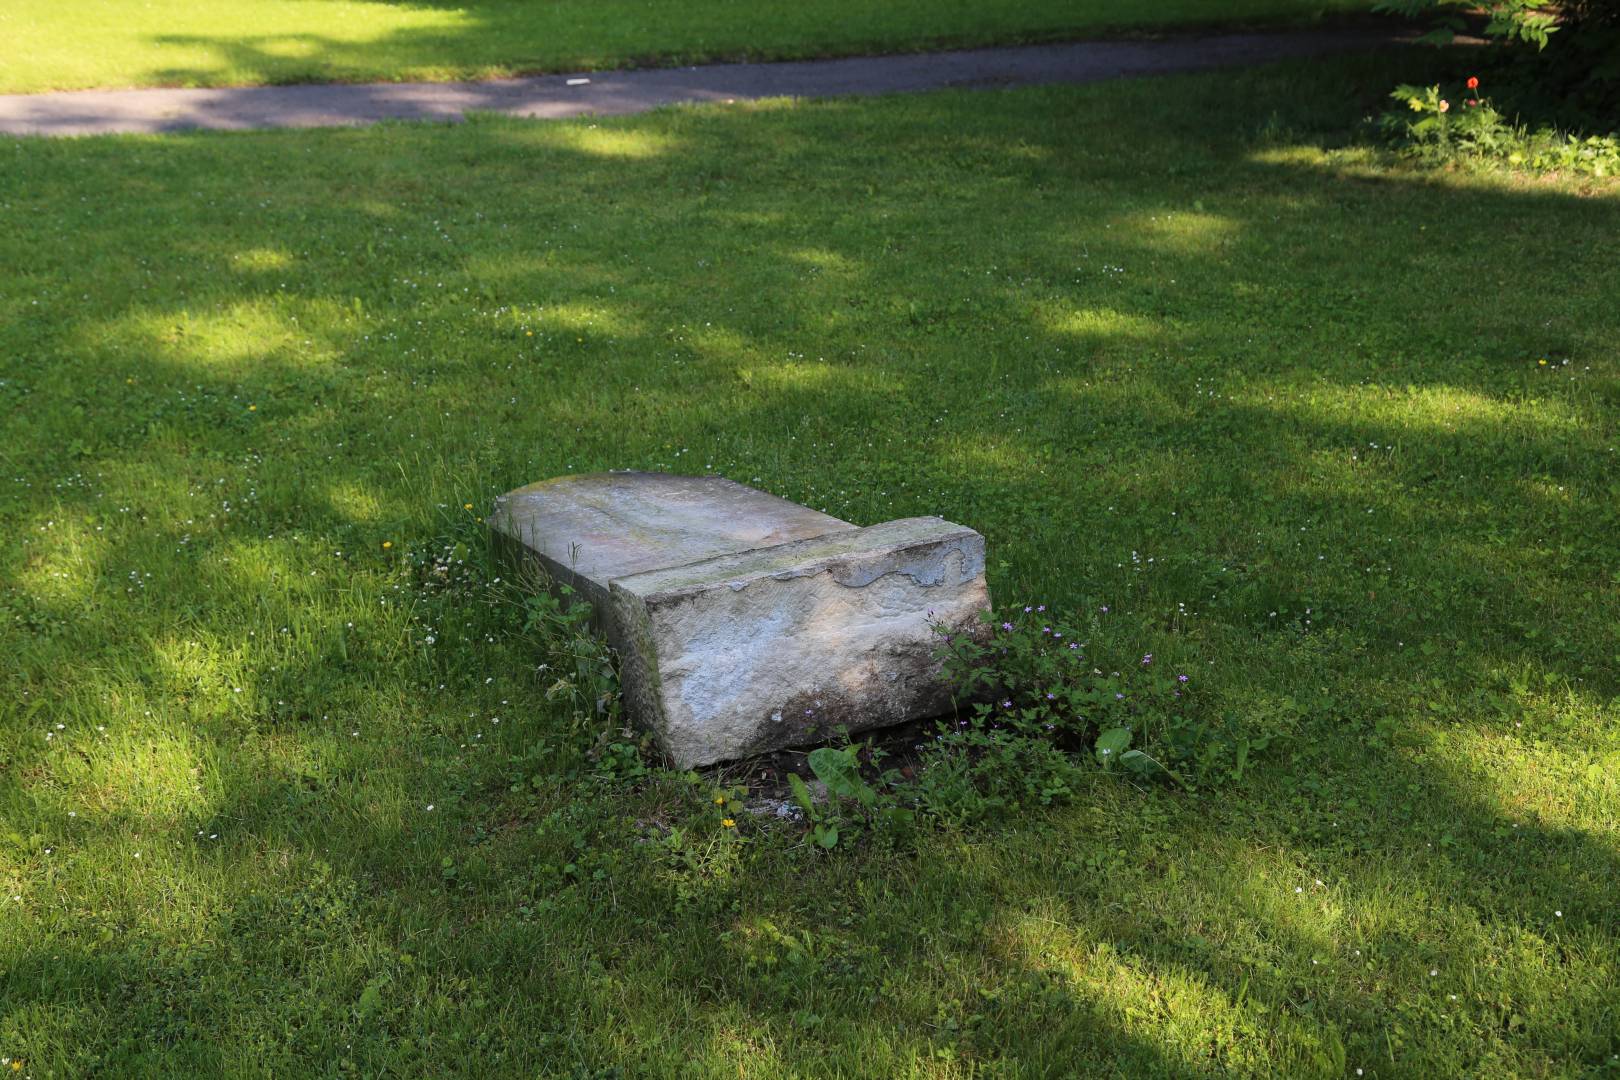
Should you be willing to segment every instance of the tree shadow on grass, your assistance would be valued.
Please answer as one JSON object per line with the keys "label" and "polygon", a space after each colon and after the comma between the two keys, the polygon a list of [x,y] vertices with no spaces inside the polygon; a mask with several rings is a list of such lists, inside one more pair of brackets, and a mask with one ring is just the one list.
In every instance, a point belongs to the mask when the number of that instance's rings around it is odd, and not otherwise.
{"label": "tree shadow on grass", "polygon": [[[75,1044],[116,1067],[303,1070],[348,1059],[361,1070],[511,1072],[619,1065],[631,1072],[922,1072],[1105,1073],[1546,1071],[1605,1062],[1617,854],[1588,760],[1613,751],[1601,722],[1616,691],[1607,447],[1613,441],[1612,268],[1595,242],[1620,218],[1613,199],[1472,182],[1368,184],[1270,154],[1202,94],[1169,119],[1144,87],[655,116],[600,128],[642,153],[596,153],[581,130],[483,122],[452,134],[410,129],[33,146],[11,189],[23,274],[5,299],[13,554],[0,568],[8,621],[6,733],[6,877],[28,900],[6,958],[4,1032],[71,1066]],[[1168,662],[1222,661],[1197,679],[1219,703],[1295,701],[1289,744],[1246,782],[1194,797],[1098,782],[1075,807],[978,832],[926,834],[915,853],[810,854],[777,837],[738,848],[695,828],[690,850],[669,843],[708,796],[655,786],[598,800],[554,769],[570,733],[515,613],[484,578],[432,587],[436,555],[478,538],[467,503],[560,471],[630,466],[717,470],[859,522],[937,512],[986,532],[999,598],[1111,602]],[[1260,102],[1299,91],[1298,70],[1221,84]],[[1310,629],[1271,621],[1280,600],[1329,612]]]}
{"label": "tree shadow on grass", "polygon": [[[951,2],[934,6],[927,14],[891,7],[847,7],[836,11],[790,3],[762,2],[743,10],[723,4],[648,5],[637,0],[599,0],[593,4],[500,2],[464,3],[423,0],[388,4],[391,14],[353,13],[343,22],[320,23],[321,33],[282,28],[273,33],[218,33],[208,22],[146,38],[170,59],[165,67],[140,73],[145,80],[184,85],[318,81],[398,81],[640,67],[676,67],[700,63],[866,56],[879,52],[923,53],[945,49],[1071,41],[1085,36],[1134,38],[1120,45],[1135,52],[1120,74],[1155,70],[1150,38],[1159,32],[1227,36],[1251,27],[1309,26],[1331,43],[1334,35],[1388,34],[1389,23],[1341,0],[1328,5],[1342,11],[1287,10],[1292,5],[1262,0],[1199,11],[1197,4],[1164,4],[1150,11],[1128,5],[1069,4],[1032,0],[1016,5]],[[1222,47],[1204,40],[1194,61],[1209,61],[1222,55]],[[1295,47],[1279,41],[1275,57],[1292,55]]]}
{"label": "tree shadow on grass", "polygon": [[443,80],[449,73],[465,78],[630,68],[668,68],[696,64],[857,56],[879,51],[921,52],[952,48],[1061,41],[1106,28],[1059,4],[1036,3],[1011,16],[963,4],[923,22],[891,9],[849,9],[830,21],[825,12],[790,4],[764,3],[745,15],[724,5],[691,4],[669,9],[621,0],[590,5],[499,3],[399,3],[393,27],[363,37],[307,32],[244,34],[166,33],[149,37],[150,44],[179,59],[141,74],[143,81],[184,86],[231,84]]}

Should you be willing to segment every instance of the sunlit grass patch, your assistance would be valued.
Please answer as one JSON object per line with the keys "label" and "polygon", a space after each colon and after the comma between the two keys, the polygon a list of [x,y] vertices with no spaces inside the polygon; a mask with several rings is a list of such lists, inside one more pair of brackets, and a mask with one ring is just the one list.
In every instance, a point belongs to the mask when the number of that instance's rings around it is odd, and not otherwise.
{"label": "sunlit grass patch", "polygon": [[231,258],[233,263],[239,270],[248,273],[285,270],[293,265],[293,257],[287,251],[270,247],[258,247],[235,253]]}
{"label": "sunlit grass patch", "polygon": [[552,135],[554,144],[594,157],[631,161],[646,160],[663,156],[679,150],[679,144],[668,138],[660,138],[651,133],[621,128],[565,126],[542,130]]}
{"label": "sunlit grass patch", "polygon": [[1200,208],[1191,210],[1164,210],[1144,214],[1140,213],[1119,222],[1118,226],[1164,248],[1188,252],[1215,252],[1236,236],[1235,224],[1229,217],[1203,212]]}

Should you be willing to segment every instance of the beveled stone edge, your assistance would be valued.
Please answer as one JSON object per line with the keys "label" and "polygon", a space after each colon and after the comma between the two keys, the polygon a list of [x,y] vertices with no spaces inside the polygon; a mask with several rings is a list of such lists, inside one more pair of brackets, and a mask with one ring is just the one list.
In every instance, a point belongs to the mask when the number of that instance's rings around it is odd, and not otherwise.
{"label": "beveled stone edge", "polygon": [[[963,570],[964,581],[984,574],[985,540],[977,531],[933,515],[892,520],[875,525],[717,556],[677,566],[620,577],[609,582],[610,593],[630,593],[649,603],[719,587],[740,589],[757,580],[809,576],[862,557],[881,557],[917,547],[959,541],[967,560]],[[866,579],[843,582],[851,587],[862,587],[881,574]],[[928,587],[938,583],[919,581],[919,586]]]}

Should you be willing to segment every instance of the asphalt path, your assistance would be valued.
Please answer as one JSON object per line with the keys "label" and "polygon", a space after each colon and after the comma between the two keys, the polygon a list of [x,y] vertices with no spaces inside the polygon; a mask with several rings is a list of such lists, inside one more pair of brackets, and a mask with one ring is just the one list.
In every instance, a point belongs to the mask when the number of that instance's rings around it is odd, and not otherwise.
{"label": "asphalt path", "polygon": [[1051,83],[1080,83],[1239,66],[1369,48],[1401,39],[1389,31],[1345,29],[1296,32],[1211,34],[1136,41],[1104,41],[796,62],[724,64],[678,68],[609,71],[468,82],[298,85],[193,89],[173,88],[74,91],[0,96],[0,134],[42,136],[356,126],[387,120],[456,122],[475,112],[548,119],[634,113],[674,104],[729,102],[761,98],[888,94],[956,87],[982,88]]}

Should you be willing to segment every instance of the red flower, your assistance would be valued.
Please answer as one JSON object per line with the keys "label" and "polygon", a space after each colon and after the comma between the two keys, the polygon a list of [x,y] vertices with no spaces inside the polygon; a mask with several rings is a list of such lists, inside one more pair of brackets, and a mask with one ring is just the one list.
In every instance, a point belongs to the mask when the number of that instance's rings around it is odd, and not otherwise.
{"label": "red flower", "polygon": [[1467,89],[1477,89],[1479,85],[1479,79],[1474,76],[1470,76],[1466,82]]}
{"label": "red flower", "polygon": [[1477,99],[1468,99],[1466,104],[1470,107],[1477,107],[1479,103]]}

